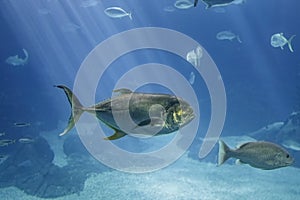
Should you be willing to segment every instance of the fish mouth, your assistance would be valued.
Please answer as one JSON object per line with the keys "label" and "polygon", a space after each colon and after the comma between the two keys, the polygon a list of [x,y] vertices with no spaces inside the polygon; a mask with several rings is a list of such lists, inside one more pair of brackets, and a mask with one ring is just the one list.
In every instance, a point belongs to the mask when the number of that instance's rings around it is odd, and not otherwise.
{"label": "fish mouth", "polygon": [[293,159],[284,163],[286,164],[284,165],[288,166],[293,165],[295,163],[295,159]]}
{"label": "fish mouth", "polygon": [[193,112],[192,108],[189,108],[189,109],[185,111],[185,113],[183,117],[183,123],[181,124],[185,125],[192,121],[196,116]]}

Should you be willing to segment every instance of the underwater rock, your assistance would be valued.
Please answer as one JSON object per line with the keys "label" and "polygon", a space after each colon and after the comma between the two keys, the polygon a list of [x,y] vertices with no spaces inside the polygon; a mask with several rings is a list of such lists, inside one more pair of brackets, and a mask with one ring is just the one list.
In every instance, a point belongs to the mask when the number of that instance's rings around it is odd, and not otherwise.
{"label": "underwater rock", "polygon": [[[36,138],[36,142],[29,144],[20,144],[16,145],[16,149],[14,153],[7,158],[0,166],[0,174],[1,178],[0,183],[0,187],[5,187],[10,186],[15,184],[21,180],[25,180],[29,177],[37,173],[48,166],[51,165],[54,155],[50,148],[48,144],[43,138],[39,137],[40,138]],[[11,179],[12,176],[15,179]]]}
{"label": "underwater rock", "polygon": [[89,155],[82,144],[78,145],[74,145],[78,150],[78,146],[82,146],[85,153],[78,151],[72,153],[68,151],[68,164],[63,167],[56,166],[53,162],[54,154],[46,140],[40,136],[35,138],[34,142],[30,143],[15,143],[16,150],[4,161],[0,165],[0,188],[14,186],[30,195],[45,198],[52,198],[78,193],[83,190],[86,179],[93,173],[99,173],[103,171],[107,171],[108,168],[102,165]]}
{"label": "underwater rock", "polygon": [[72,154],[78,154],[86,156],[90,156],[89,152],[87,151],[85,147],[82,143],[78,135],[76,135],[72,134],[74,135],[69,135],[65,140],[63,146],[63,150],[66,155],[69,156]]}

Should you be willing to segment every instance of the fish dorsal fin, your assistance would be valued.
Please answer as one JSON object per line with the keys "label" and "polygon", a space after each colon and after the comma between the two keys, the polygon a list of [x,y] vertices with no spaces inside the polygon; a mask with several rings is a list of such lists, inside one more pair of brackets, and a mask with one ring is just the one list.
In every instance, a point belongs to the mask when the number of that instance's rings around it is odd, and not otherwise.
{"label": "fish dorsal fin", "polygon": [[243,148],[249,144],[250,143],[252,142],[246,142],[248,143],[244,143],[237,146],[238,149]]}
{"label": "fish dorsal fin", "polygon": [[129,89],[123,88],[119,89],[113,90],[113,92],[118,93],[122,95],[123,94],[129,94],[133,92]]}
{"label": "fish dorsal fin", "polygon": [[104,138],[104,140],[114,140],[124,137],[126,134],[125,133],[118,130],[115,130],[115,133],[112,135],[108,137]]}

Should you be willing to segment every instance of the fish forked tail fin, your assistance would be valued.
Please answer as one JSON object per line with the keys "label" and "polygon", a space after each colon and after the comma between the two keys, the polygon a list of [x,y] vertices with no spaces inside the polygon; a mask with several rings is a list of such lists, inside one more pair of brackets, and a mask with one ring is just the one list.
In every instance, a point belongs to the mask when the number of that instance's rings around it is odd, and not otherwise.
{"label": "fish forked tail fin", "polygon": [[238,34],[237,37],[236,37],[238,42],[241,43],[242,43],[242,41],[239,36]]}
{"label": "fish forked tail fin", "polygon": [[130,13],[132,12],[128,13],[128,17],[129,17],[131,21],[132,19],[132,13]]}
{"label": "fish forked tail fin", "polygon": [[218,160],[218,166],[219,166],[224,163],[227,159],[231,157],[230,154],[231,151],[229,147],[221,140],[219,140],[219,145]]}
{"label": "fish forked tail fin", "polygon": [[293,35],[289,38],[288,42],[288,46],[291,52],[294,52],[292,46],[292,42],[293,38],[297,35]]}
{"label": "fish forked tail fin", "polygon": [[29,58],[29,55],[26,49],[25,48],[21,49],[23,50],[25,57],[23,60],[24,64],[23,62],[23,65],[27,63]]}
{"label": "fish forked tail fin", "polygon": [[60,88],[64,90],[64,91],[67,96],[69,102],[71,106],[72,112],[71,110],[71,115],[69,119],[67,127],[65,128],[63,132],[58,135],[61,136],[62,136],[69,132],[74,126],[79,119],[81,115],[84,111],[84,108],[78,99],[68,87],[61,85],[54,85],[54,87]]}

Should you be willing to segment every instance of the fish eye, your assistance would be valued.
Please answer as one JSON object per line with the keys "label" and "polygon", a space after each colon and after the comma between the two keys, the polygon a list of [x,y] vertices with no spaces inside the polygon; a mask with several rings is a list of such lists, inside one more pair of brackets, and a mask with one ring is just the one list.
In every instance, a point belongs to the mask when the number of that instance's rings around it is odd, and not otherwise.
{"label": "fish eye", "polygon": [[286,158],[289,158],[290,157],[288,153],[286,156]]}

